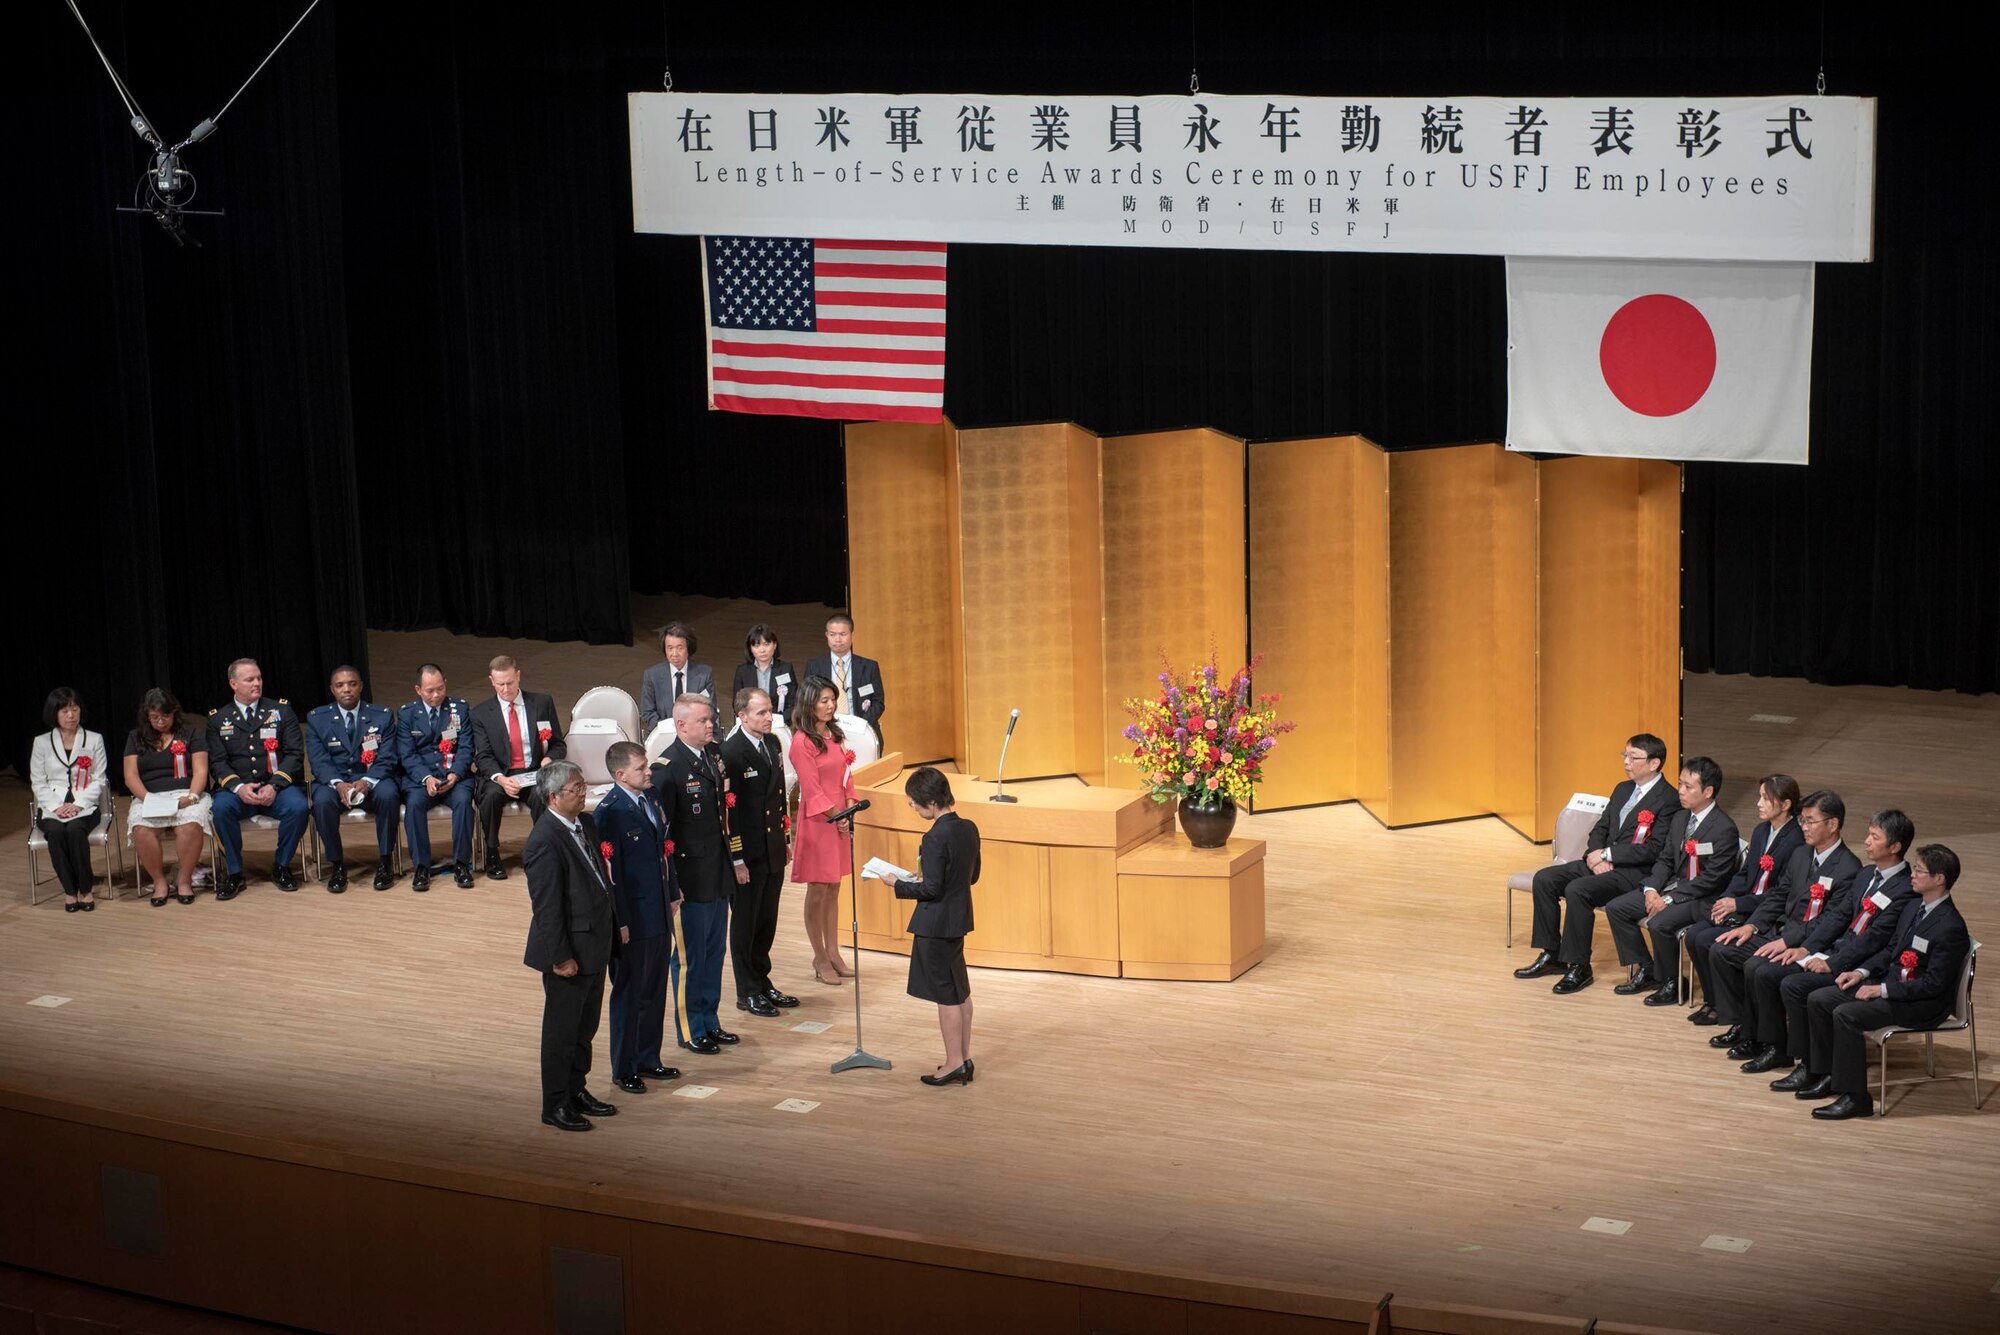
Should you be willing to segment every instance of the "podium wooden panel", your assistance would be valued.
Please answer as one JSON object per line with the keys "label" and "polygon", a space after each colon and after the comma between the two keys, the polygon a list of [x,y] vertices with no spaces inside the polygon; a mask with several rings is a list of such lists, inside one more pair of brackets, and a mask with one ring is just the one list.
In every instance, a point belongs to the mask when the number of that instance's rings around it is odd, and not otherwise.
{"label": "podium wooden panel", "polygon": [[1232,838],[1222,849],[1195,849],[1178,829],[1169,829],[1118,858],[1118,907],[1123,975],[1129,978],[1210,981],[1231,981],[1261,960],[1264,944],[1264,842]]}

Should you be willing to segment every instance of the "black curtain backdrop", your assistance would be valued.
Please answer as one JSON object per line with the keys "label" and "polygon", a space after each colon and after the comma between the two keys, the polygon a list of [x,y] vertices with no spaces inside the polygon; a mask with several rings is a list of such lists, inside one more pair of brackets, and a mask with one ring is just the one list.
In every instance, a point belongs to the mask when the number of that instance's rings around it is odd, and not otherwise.
{"label": "black curtain backdrop", "polygon": [[[21,584],[25,650],[4,658],[10,738],[25,736],[55,681],[86,689],[106,732],[120,732],[139,689],[163,681],[203,708],[218,702],[229,657],[260,655],[276,692],[315,701],[332,663],[364,655],[366,627],[628,641],[630,590],[841,602],[846,574],[838,426],[706,411],[695,241],[631,234],[624,93],[658,88],[664,54],[684,89],[1171,93],[1187,86],[1189,16],[1138,6],[895,11],[560,6],[385,5],[327,0],[189,161],[224,218],[194,221],[206,249],[179,251],[147,220],[115,215],[143,161],[113,92],[62,6],[30,7],[22,66],[6,91],[17,193],[6,224],[16,262],[17,400],[34,556],[73,548]],[[1975,46],[1916,15],[1833,13],[1823,35],[1831,92],[1880,96],[1877,263],[1819,268],[1810,468],[1690,464],[1684,506],[1684,634],[1687,667],[1978,691],[2000,689],[2000,570],[1982,528],[2000,504],[1993,444],[1995,287],[1983,69]],[[963,426],[1068,418],[1108,433],[1199,423],[1253,438],[1362,431],[1390,448],[1499,437],[1504,429],[1504,274],[1498,259],[959,246],[952,251],[947,411]],[[1822,42],[1818,10],[1331,9],[1198,10],[1193,45],[1207,89],[1366,97],[1416,93],[1727,95],[1810,89]],[[176,138],[232,90],[296,12],[230,3],[193,15],[98,0],[83,6],[149,110]]]}

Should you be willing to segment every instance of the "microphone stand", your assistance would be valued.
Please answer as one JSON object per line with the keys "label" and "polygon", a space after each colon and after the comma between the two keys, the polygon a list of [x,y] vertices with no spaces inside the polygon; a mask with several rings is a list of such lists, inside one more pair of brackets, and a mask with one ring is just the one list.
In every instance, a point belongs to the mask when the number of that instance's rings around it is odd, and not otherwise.
{"label": "microphone stand", "polygon": [[[852,1069],[892,1070],[891,1061],[868,1054],[862,1042],[861,988],[858,937],[858,904],[860,879],[853,836],[850,832],[850,881],[852,893],[850,930],[854,961],[855,1048],[852,1054],[832,1064],[830,1072],[835,1075]],[[829,825],[869,804],[865,800],[847,811],[828,818]]]}
{"label": "microphone stand", "polygon": [[1002,752],[996,767],[996,792],[987,799],[991,802],[1002,803],[1017,803],[1018,799],[1004,793],[1004,765],[1014,726],[1018,722],[1019,710],[1015,709],[1011,712],[1009,725],[1003,740]]}

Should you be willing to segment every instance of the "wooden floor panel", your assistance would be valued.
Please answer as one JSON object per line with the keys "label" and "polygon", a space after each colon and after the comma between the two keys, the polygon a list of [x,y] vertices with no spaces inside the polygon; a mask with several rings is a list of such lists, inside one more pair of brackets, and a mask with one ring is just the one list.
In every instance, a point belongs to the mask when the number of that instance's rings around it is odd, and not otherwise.
{"label": "wooden floor panel", "polygon": [[[853,1044],[851,991],[812,982],[795,887],[786,893],[775,977],[805,1003],[782,1023],[738,1016],[739,1049],[678,1063],[719,1092],[704,1101],[651,1092],[589,1137],[564,1137],[537,1124],[538,980],[519,963],[527,918],[522,879],[458,890],[279,894],[262,882],[231,905],[110,903],[88,916],[26,906],[21,787],[9,778],[0,794],[0,1088],[271,1141],[305,1161],[351,1153],[408,1163],[414,1176],[457,1168],[506,1173],[581,1210],[601,1195],[745,1208],[1046,1253],[1435,1300],[1721,1331],[1992,1330],[2000,1321],[2000,1145],[1993,1099],[1975,1117],[1962,1080],[1915,1087],[1886,1119],[1826,1127],[1710,1051],[1680,1010],[1650,1010],[1602,985],[1567,1000],[1507,976],[1528,954],[1500,946],[1503,878],[1547,856],[1493,818],[1387,832],[1355,804],[1245,818],[1238,834],[1268,841],[1264,961],[1232,984],[1190,984],[975,970],[977,1084],[933,1092],[915,1081],[940,1055],[932,1008],[904,996],[902,958],[865,953],[867,1046],[896,1070],[828,1075]],[[1724,677],[1688,681],[1686,750],[1715,755],[1729,775],[1725,804],[1748,830],[1754,774],[1776,768],[1842,790],[1855,817],[1894,801],[1966,860],[1959,898],[1978,936],[2000,941],[2000,700]],[[530,684],[562,701],[625,666],[634,689],[649,649],[527,647]],[[479,698],[471,668],[504,642],[378,635],[375,671],[419,654],[447,660],[457,690]],[[769,609],[704,603],[704,634]],[[1942,1070],[1966,1069],[1963,1039],[1939,1045]],[[1742,1255],[1702,1248],[1714,1234],[1752,1240]],[[1622,1237],[1582,1230],[1592,1216],[1630,1222]],[[821,1103],[805,1116],[772,1110],[792,1096]],[[786,609],[797,634],[818,624],[812,609]],[[824,1035],[790,1031],[797,1019],[829,1022]],[[47,993],[72,998],[54,1010],[24,1004]]]}

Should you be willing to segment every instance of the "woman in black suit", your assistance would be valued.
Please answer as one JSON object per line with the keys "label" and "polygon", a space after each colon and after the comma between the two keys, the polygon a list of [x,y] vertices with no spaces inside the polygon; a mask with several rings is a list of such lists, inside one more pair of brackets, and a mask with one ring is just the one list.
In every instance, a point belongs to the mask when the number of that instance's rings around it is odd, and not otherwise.
{"label": "woman in black suit", "polygon": [[745,661],[734,668],[731,692],[731,700],[746,687],[763,691],[772,700],[774,717],[787,720],[799,682],[792,665],[780,658],[780,645],[776,634],[767,624],[759,623],[750,628],[745,640]]}
{"label": "woman in black suit", "polygon": [[922,838],[919,852],[921,880],[891,882],[896,898],[918,901],[908,928],[913,936],[908,993],[937,1004],[946,1053],[944,1064],[920,1078],[926,1085],[970,1084],[975,1072],[969,1049],[972,1014],[963,938],[974,928],[971,889],[980,873],[980,840],[976,824],[957,815],[948,779],[937,769],[925,765],[910,773],[904,788],[911,807],[932,825]]}
{"label": "woman in black suit", "polygon": [[1757,808],[1760,820],[1748,840],[1747,850],[1734,877],[1712,904],[1709,921],[1697,924],[1687,932],[1686,943],[1702,987],[1705,1004],[1688,1017],[1698,1026],[1715,1026],[1725,1023],[1708,999],[1714,996],[1710,954],[1718,938],[1749,919],[1758,898],[1775,887],[1793,852],[1804,843],[1798,817],[1802,801],[1800,784],[1788,774],[1770,774],[1759,782]]}

